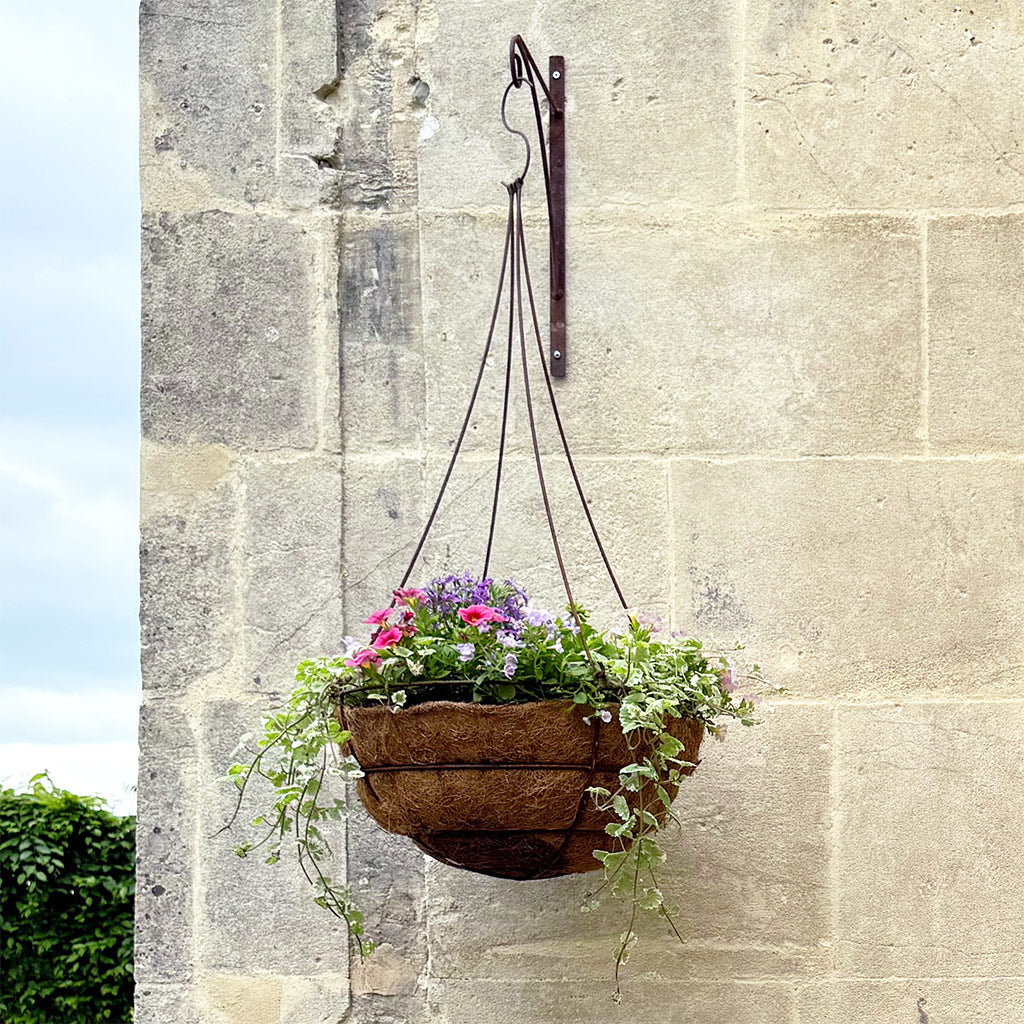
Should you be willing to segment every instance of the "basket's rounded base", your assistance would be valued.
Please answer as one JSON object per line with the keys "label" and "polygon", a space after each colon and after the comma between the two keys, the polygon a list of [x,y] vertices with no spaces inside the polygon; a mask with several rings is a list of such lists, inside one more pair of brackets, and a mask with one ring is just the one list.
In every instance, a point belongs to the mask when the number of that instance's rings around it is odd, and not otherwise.
{"label": "basket's rounded base", "polygon": [[594,850],[607,847],[610,838],[606,833],[575,832],[568,836],[558,832],[548,831],[485,832],[467,831],[463,832],[442,832],[410,837],[419,848],[435,859],[448,865],[491,876],[519,880],[539,879],[598,870],[602,865],[593,855]]}

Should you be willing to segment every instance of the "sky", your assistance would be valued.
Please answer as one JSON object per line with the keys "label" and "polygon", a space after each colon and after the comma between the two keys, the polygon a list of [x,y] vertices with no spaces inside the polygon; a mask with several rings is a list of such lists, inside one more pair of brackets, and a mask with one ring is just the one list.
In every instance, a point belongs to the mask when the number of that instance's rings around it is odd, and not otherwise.
{"label": "sky", "polygon": [[0,68],[0,570],[0,782],[18,786],[37,772],[48,771],[57,785],[84,794],[104,796],[120,814],[133,812],[137,757],[136,726],[139,691],[137,607],[138,360],[137,7],[135,0],[51,0],[46,4],[0,0],[0,36],[5,46]]}

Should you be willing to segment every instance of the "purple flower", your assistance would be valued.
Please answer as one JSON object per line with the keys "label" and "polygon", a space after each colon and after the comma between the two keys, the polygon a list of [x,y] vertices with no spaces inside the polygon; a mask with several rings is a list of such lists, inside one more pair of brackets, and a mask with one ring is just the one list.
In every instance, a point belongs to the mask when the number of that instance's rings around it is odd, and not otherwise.
{"label": "purple flower", "polygon": [[459,652],[459,660],[462,662],[467,662],[471,660],[474,654],[475,650],[474,644],[466,642],[468,643],[460,643],[455,645],[456,650]]}
{"label": "purple flower", "polygon": [[605,709],[600,712],[599,715],[600,719],[606,724],[612,722],[612,714],[609,710]]}
{"label": "purple flower", "polygon": [[517,637],[515,633],[507,629],[501,629],[496,634],[496,640],[502,646],[508,648],[519,648],[524,645]]}
{"label": "purple flower", "polygon": [[552,615],[546,611],[538,609],[532,609],[528,608],[525,612],[525,619],[528,624],[533,627],[548,627],[552,622]]}
{"label": "purple flower", "polygon": [[553,650],[559,653],[563,653],[563,648],[561,638],[557,638],[552,646]]}
{"label": "purple flower", "polygon": [[721,680],[722,688],[728,693],[733,693],[737,688],[737,684],[734,678],[732,666],[730,664],[721,674]]}
{"label": "purple flower", "polygon": [[507,678],[511,679],[515,673],[518,666],[518,657],[513,653],[508,653],[505,657],[503,668],[503,672],[506,677]]}
{"label": "purple flower", "polygon": [[636,617],[639,624],[648,628],[653,633],[659,632],[663,629],[664,623],[659,615],[651,613],[641,613]]}

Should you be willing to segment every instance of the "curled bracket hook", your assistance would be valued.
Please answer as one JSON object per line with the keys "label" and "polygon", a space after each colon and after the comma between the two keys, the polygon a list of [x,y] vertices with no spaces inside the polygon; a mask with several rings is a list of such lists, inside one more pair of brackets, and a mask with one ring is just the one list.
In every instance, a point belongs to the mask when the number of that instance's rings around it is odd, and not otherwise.
{"label": "curled bracket hook", "polygon": [[[550,315],[550,366],[553,377],[564,377],[567,363],[566,338],[565,175],[565,62],[562,56],[550,56],[549,61],[550,79],[541,72],[520,34],[511,38],[509,50],[510,81],[503,94],[501,105],[501,119],[506,130],[520,137],[526,147],[526,159],[522,172],[508,187],[521,188],[530,166],[532,149],[527,133],[510,125],[507,116],[507,101],[512,89],[520,89],[525,82],[529,90],[539,145],[549,225],[551,286]],[[547,101],[548,108],[547,129],[545,133],[538,86]]]}
{"label": "curled bracket hook", "polygon": [[[519,87],[513,79],[506,87],[501,104],[501,119],[506,130],[512,134],[519,136],[522,140],[526,149],[525,163],[521,172],[512,184],[520,183],[524,181],[529,169],[531,160],[531,146],[527,135],[522,131],[511,126],[507,118],[506,107],[508,97],[512,89]],[[512,59],[517,59],[514,54]]]}

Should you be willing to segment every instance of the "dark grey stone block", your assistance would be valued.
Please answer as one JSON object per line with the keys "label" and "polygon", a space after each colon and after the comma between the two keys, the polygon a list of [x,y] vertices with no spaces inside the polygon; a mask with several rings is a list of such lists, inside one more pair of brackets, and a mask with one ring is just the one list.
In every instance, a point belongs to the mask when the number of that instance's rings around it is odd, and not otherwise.
{"label": "dark grey stone block", "polygon": [[[193,842],[195,806],[194,775],[196,755],[195,739],[184,711],[172,701],[160,700],[145,704],[140,711],[140,742],[141,756],[138,785],[136,895],[135,977],[138,983],[188,980],[192,975],[192,915],[194,871]],[[151,1015],[153,1024],[164,1019]]]}
{"label": "dark grey stone block", "polygon": [[280,218],[235,215],[215,211],[175,216],[166,213],[143,218],[143,307],[142,426],[147,438],[168,442],[218,442],[242,448],[311,447],[315,440],[315,342],[311,324],[314,282],[314,249],[305,229]]}

